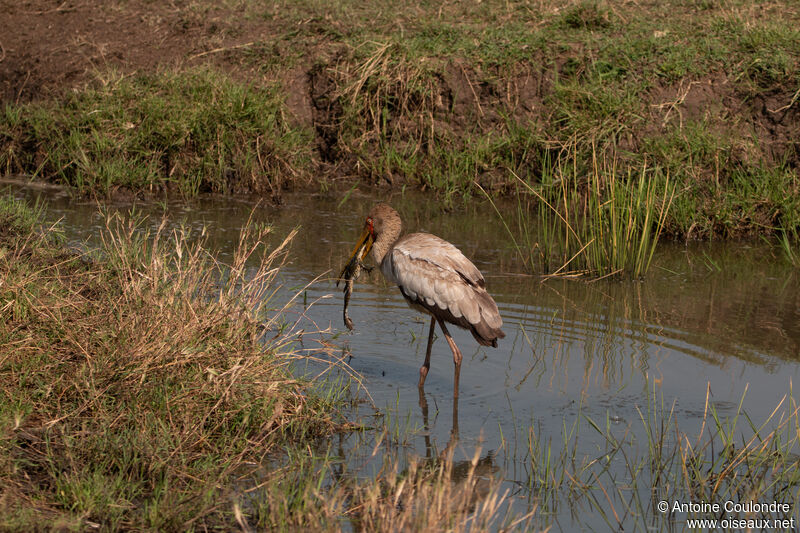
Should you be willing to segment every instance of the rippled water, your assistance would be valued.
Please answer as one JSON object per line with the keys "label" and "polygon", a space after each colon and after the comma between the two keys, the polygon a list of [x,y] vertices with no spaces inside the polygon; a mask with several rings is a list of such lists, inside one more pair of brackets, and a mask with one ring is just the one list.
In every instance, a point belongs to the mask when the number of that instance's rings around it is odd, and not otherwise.
{"label": "rippled water", "polygon": [[[530,432],[559,446],[564,428],[587,416],[620,432],[641,432],[641,415],[651,390],[673,409],[682,431],[700,431],[708,389],[719,415],[734,414],[744,394],[743,408],[757,425],[767,418],[800,373],[800,293],[797,274],[766,245],[741,243],[661,245],[646,282],[599,281],[594,283],[542,279],[524,275],[509,248],[503,229],[490,207],[476,203],[445,214],[435,202],[415,194],[389,199],[403,217],[406,231],[429,231],[455,243],[482,271],[502,313],[506,335],[497,349],[478,347],[469,333],[450,328],[464,356],[456,421],[452,397],[453,363],[447,343],[440,337],[435,345],[422,403],[416,385],[426,345],[429,321],[407,307],[398,290],[386,284],[377,269],[357,282],[349,313],[357,329],[349,334],[342,324],[342,296],[332,283],[363,226],[363,218],[376,199],[355,194],[342,202],[341,196],[291,195],[281,207],[259,205],[253,219],[274,224],[277,237],[300,225],[288,263],[281,273],[282,289],[275,301],[284,301],[301,289],[305,292],[291,312],[312,330],[332,328],[325,339],[341,348],[377,406],[396,426],[413,430],[399,448],[407,456],[431,456],[445,447],[457,422],[456,456],[469,459],[479,445],[490,474],[501,478],[522,510],[528,505],[531,469],[527,442]],[[254,205],[248,199],[211,198],[180,205],[149,205],[139,208],[156,214],[154,225],[165,209],[173,224],[183,223],[198,233],[205,225],[213,246],[228,254]],[[60,219],[70,242],[91,244],[104,223],[94,203],[71,201],[68,196],[16,188],[18,196],[45,196],[50,219]],[[575,516],[575,510],[561,505],[552,516],[543,511],[541,523],[568,531],[575,527],[605,527],[600,517]],[[577,445],[578,454],[597,455],[603,440],[590,429]],[[380,466],[380,458],[350,457],[357,475],[370,475]],[[343,438],[343,455],[369,437],[354,435]],[[359,412],[369,415],[374,411],[366,404]],[[314,339],[307,340],[304,347],[314,347]],[[129,210],[128,204],[109,207]]]}

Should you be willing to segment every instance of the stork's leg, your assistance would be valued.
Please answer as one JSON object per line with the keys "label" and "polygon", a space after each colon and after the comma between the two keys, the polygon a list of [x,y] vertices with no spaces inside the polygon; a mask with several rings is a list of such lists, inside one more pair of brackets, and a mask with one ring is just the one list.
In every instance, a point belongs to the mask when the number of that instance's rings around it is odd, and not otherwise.
{"label": "stork's leg", "polygon": [[453,405],[452,425],[451,430],[451,440],[458,440],[459,430],[458,400],[457,394],[454,398]]}
{"label": "stork's leg", "polygon": [[425,380],[430,366],[430,361],[432,346],[434,338],[434,333],[436,321],[436,317],[432,317],[431,322],[429,336],[428,340],[425,360],[420,370],[420,377],[418,385],[419,389],[423,389]]}
{"label": "stork's leg", "polygon": [[454,399],[458,398],[459,394],[459,382],[461,362],[463,358],[461,353],[446,327],[444,321],[438,320],[439,324],[450,347],[453,353],[454,367]]}

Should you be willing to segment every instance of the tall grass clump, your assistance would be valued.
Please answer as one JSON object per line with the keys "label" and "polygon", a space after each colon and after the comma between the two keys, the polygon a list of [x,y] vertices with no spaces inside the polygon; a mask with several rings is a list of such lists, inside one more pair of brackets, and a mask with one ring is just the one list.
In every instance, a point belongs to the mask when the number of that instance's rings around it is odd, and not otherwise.
{"label": "tall grass clump", "polygon": [[513,221],[495,208],[511,237],[520,260],[533,272],[556,276],[592,277],[621,276],[640,278],[647,272],[670,209],[674,195],[674,188],[668,176],[645,164],[635,173],[629,169],[622,177],[613,162],[599,162],[595,158],[585,175],[579,173],[575,161],[568,169],[563,165],[545,166],[540,184],[532,184],[513,174],[521,188],[517,197],[516,228],[512,230]]}
{"label": "tall grass clump", "polygon": [[785,228],[781,230],[778,240],[779,246],[785,258],[795,267],[800,267],[800,251],[798,248],[798,242],[800,242],[800,237],[796,229],[787,230]]}
{"label": "tall grass clump", "polygon": [[[185,231],[148,226],[147,220],[109,216],[98,253],[79,253],[54,244],[47,232],[30,232],[35,215],[15,200],[4,199],[0,207],[0,487],[0,529],[60,528],[145,529],[172,530],[209,527],[231,528],[235,523],[228,497],[236,472],[283,450],[338,431],[343,425],[336,405],[322,402],[309,384],[298,382],[286,367],[292,355],[291,337],[269,297],[292,235],[269,246],[270,228],[246,226],[232,264],[224,267]],[[244,268],[248,259],[256,261],[256,267]]]}
{"label": "tall grass clump", "polygon": [[309,156],[310,133],[289,124],[285,117],[283,96],[278,86],[255,87],[236,82],[224,74],[209,69],[180,72],[165,72],[124,77],[112,74],[58,100],[6,106],[0,110],[0,167],[7,173],[29,174],[70,185],[82,193],[105,194],[122,187],[137,191],[178,191],[188,197],[203,191],[234,192],[243,190],[276,195],[292,180],[304,175]]}

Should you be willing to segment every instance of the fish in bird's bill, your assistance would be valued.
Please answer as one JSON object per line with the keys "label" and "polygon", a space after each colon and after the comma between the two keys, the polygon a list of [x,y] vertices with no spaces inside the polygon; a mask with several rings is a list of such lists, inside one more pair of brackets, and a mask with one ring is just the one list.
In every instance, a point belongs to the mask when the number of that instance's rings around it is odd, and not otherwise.
{"label": "fish in bird's bill", "polygon": [[344,300],[343,317],[344,323],[351,332],[354,328],[353,320],[348,316],[348,306],[353,290],[354,281],[359,277],[363,270],[371,272],[374,267],[369,267],[364,264],[362,260],[367,254],[371,245],[370,239],[362,238],[354,251],[352,256],[341,272],[337,280],[336,285],[338,287],[340,281],[345,281],[344,291]]}

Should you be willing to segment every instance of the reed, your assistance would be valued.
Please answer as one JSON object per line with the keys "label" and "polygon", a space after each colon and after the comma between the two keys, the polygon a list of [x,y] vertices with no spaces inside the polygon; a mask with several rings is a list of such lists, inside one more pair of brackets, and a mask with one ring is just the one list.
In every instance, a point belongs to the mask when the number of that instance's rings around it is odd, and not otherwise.
{"label": "reed", "polygon": [[800,242],[800,238],[796,229],[789,230],[782,228],[778,239],[778,243],[784,257],[795,267],[800,267],[800,252],[797,248],[797,243]]}
{"label": "reed", "polygon": [[575,277],[605,277],[610,276],[640,278],[646,274],[664,227],[675,193],[675,188],[666,174],[644,165],[635,173],[629,169],[624,176],[619,176],[614,160],[598,162],[596,156],[586,176],[580,176],[575,158],[568,167],[561,163],[553,167],[545,167],[539,185],[532,185],[511,171],[519,186],[514,222],[509,222],[486,192],[482,189],[501,219],[524,266],[531,271],[548,276]]}

